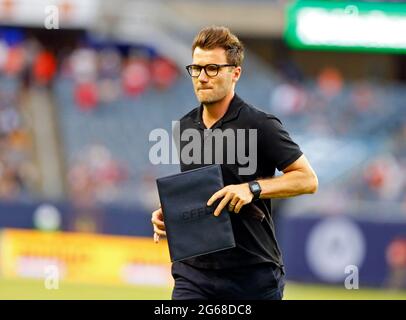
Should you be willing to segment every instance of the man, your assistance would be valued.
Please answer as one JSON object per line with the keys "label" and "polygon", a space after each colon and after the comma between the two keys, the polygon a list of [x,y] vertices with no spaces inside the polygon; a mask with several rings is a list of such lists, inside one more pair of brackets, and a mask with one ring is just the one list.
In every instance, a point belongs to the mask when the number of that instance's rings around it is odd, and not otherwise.
{"label": "man", "polygon": [[[239,39],[226,28],[213,26],[201,30],[195,39],[192,48],[193,65],[187,66],[200,107],[196,108],[184,116],[180,121],[181,134],[185,129],[197,129],[205,140],[213,129],[228,130],[255,129],[257,133],[257,154],[249,161],[256,161],[256,172],[242,175],[238,171],[244,166],[237,161],[223,161],[221,165],[225,187],[212,195],[207,204],[219,203],[213,212],[217,217],[224,207],[229,210],[236,242],[235,248],[196,257],[172,264],[172,272],[175,282],[172,299],[282,299],[284,286],[284,269],[280,251],[276,240],[271,211],[271,198],[281,198],[316,192],[318,185],[317,177],[298,145],[293,142],[277,117],[265,113],[245,103],[235,92],[235,87],[241,75],[243,55],[243,47]],[[162,208],[152,212],[155,242],[159,241],[159,236],[166,236]],[[181,172],[207,165],[202,162],[189,164],[181,160]],[[275,177],[275,168],[285,174]],[[264,218],[258,218],[258,211],[263,214]],[[181,143],[180,150],[186,145]]]}

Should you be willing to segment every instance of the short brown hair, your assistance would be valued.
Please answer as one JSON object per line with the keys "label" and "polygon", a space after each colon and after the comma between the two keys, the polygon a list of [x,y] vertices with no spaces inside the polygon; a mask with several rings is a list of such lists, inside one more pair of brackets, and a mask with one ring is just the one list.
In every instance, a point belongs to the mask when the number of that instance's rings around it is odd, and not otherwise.
{"label": "short brown hair", "polygon": [[196,47],[207,50],[218,48],[223,48],[226,52],[227,63],[237,65],[235,66],[240,66],[244,58],[244,49],[243,45],[239,39],[226,27],[222,26],[212,26],[204,28],[198,33],[193,42],[192,49],[192,55]]}

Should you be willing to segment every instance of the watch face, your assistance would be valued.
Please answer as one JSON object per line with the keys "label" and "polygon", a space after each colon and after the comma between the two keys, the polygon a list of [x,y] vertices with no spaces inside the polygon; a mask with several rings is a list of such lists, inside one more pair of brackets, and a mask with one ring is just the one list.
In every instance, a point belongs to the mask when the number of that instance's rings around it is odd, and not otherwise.
{"label": "watch face", "polygon": [[253,184],[255,185],[252,185],[252,189],[255,193],[256,192],[260,190],[258,185],[257,184]]}

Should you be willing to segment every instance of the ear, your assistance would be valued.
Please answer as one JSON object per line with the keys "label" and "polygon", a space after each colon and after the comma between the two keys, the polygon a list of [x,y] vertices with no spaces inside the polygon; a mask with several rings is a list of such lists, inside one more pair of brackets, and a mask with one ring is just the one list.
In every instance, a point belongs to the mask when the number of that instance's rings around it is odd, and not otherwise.
{"label": "ear", "polygon": [[238,66],[234,68],[233,73],[233,81],[236,82],[238,81],[241,75],[242,70],[241,66]]}

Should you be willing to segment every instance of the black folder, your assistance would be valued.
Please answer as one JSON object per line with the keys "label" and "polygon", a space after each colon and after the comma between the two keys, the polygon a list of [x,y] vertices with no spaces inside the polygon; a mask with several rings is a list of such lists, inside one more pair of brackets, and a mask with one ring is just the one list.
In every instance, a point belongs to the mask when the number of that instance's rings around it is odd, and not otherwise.
{"label": "black folder", "polygon": [[167,236],[171,261],[178,261],[210,253],[235,247],[235,242],[229,213],[225,207],[218,217],[213,215],[215,209],[221,200],[219,199],[209,207],[206,203],[214,193],[224,187],[223,179],[220,165],[214,164],[173,175],[157,179],[157,185],[163,213]]}

